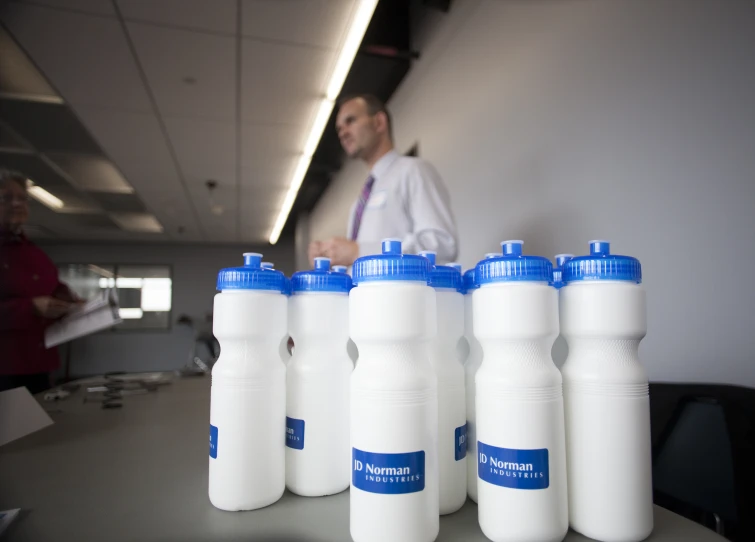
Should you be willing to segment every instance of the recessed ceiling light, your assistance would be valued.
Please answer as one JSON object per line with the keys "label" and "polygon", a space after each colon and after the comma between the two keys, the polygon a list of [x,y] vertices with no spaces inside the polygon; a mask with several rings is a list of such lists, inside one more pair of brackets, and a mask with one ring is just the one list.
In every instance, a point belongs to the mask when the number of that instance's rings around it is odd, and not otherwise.
{"label": "recessed ceiling light", "polygon": [[323,132],[355,57],[376,7],[378,0],[358,0],[358,5],[336,63],[329,80],[325,95],[320,104],[302,153],[300,157],[288,190],[269,237],[269,242],[274,245],[278,240],[288,217]]}
{"label": "recessed ceiling light", "polygon": [[27,179],[27,190],[29,195],[49,208],[57,211],[64,207],[63,201],[46,190],[41,187],[34,184],[33,181]]}

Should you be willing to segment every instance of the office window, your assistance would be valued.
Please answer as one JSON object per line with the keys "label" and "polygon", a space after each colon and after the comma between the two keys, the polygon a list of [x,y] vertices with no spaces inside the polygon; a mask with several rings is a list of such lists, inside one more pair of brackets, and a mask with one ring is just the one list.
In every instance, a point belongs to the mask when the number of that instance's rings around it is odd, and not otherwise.
{"label": "office window", "polygon": [[59,266],[59,278],[82,298],[91,299],[107,288],[115,288],[118,296],[121,317],[124,322],[113,328],[115,330],[157,330],[170,328],[172,303],[172,281],[170,265],[116,265],[68,264]]}

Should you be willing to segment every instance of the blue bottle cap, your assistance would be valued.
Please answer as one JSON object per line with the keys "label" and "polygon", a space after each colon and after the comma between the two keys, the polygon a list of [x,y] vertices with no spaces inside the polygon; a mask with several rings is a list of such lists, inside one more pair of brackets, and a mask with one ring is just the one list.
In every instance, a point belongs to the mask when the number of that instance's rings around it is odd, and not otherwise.
{"label": "blue bottle cap", "polygon": [[565,262],[575,257],[575,255],[573,254],[557,254],[556,256],[555,254],[556,266],[559,268],[563,268]]}
{"label": "blue bottle cap", "polygon": [[262,290],[273,291],[288,294],[287,278],[282,272],[271,269],[265,269],[261,268],[262,255],[257,253],[244,253],[244,267],[223,268],[218,275],[216,288],[221,291],[228,290]]}
{"label": "blue bottle cap", "polygon": [[471,268],[464,272],[463,279],[464,293],[469,293],[474,290],[479,288],[479,284],[475,283],[475,268]]}
{"label": "blue bottle cap", "polygon": [[330,259],[323,257],[316,257],[315,262],[314,269],[295,273],[291,279],[291,285],[292,295],[299,294],[305,292],[323,292],[348,293],[352,287],[352,281],[350,276],[346,274],[330,271]]}
{"label": "blue bottle cap", "polygon": [[522,251],[524,241],[518,240],[502,242],[503,254],[496,257],[480,261],[475,268],[475,280],[480,285],[497,282],[523,281],[552,283],[553,277],[552,265],[549,259],[538,256],[524,255]]}
{"label": "blue bottle cap", "polygon": [[460,271],[454,267],[448,266],[435,265],[436,255],[435,251],[422,251],[418,253],[428,259],[433,266],[430,271],[428,284],[435,289],[442,288],[452,289],[463,293],[463,284]]}
{"label": "blue bottle cap", "polygon": [[264,269],[274,269],[274,264],[271,262],[261,262],[261,268]]}
{"label": "blue bottle cap", "polygon": [[331,268],[333,272],[342,273],[347,273],[348,269],[348,267],[343,265],[335,265]]}
{"label": "blue bottle cap", "polygon": [[574,254],[558,254],[554,257],[557,263],[557,266],[553,268],[553,285],[556,289],[560,289],[563,285],[562,278],[562,269],[565,262],[574,257]]}
{"label": "blue bottle cap", "polygon": [[362,282],[375,281],[413,281],[428,282],[431,265],[428,259],[422,256],[405,254],[401,254],[401,241],[397,239],[384,239],[382,243],[382,254],[366,256],[357,259],[352,266],[353,283],[357,285]]}
{"label": "blue bottle cap", "polygon": [[456,262],[449,262],[451,263],[447,263],[446,266],[453,268],[459,272],[461,275],[462,271],[462,266],[460,263]]}
{"label": "blue bottle cap", "polygon": [[585,280],[614,280],[641,283],[642,279],[641,265],[638,259],[628,256],[610,254],[610,242],[602,240],[594,240],[589,242],[590,248],[590,255],[576,257],[565,262],[562,273],[562,280],[565,285],[571,282]]}

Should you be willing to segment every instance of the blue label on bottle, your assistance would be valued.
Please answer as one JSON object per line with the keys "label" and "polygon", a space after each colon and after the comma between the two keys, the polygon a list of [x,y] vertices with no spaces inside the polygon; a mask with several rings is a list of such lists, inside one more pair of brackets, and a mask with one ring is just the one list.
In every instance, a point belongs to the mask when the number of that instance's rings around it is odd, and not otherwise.
{"label": "blue label on bottle", "polygon": [[303,450],[304,444],[305,421],[300,419],[286,417],[286,446],[293,449]]}
{"label": "blue label on bottle", "polygon": [[422,491],[425,486],[425,452],[421,451],[406,453],[372,453],[353,448],[352,459],[352,485],[364,491],[383,494],[402,494]]}
{"label": "blue label on bottle", "polygon": [[454,434],[455,458],[456,462],[465,458],[467,453],[467,426],[466,422],[463,426],[456,428]]}
{"label": "blue label on bottle", "polygon": [[477,445],[478,461],[478,474],[479,478],[489,483],[508,488],[531,490],[544,489],[549,487],[549,472],[548,449],[530,449],[524,450],[495,447],[478,441]]}
{"label": "blue label on bottle", "polygon": [[218,429],[216,426],[210,425],[209,446],[209,454],[211,458],[217,458],[218,436]]}

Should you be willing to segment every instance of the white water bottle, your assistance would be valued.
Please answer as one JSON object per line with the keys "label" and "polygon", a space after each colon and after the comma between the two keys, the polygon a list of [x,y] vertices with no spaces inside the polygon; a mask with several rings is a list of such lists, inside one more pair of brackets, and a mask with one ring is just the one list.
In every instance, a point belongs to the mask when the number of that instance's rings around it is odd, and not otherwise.
{"label": "white water bottle", "polygon": [[355,542],[422,542],[435,540],[439,531],[437,379],[428,358],[428,342],[436,333],[435,293],[428,283],[430,264],[426,258],[414,255],[402,255],[400,240],[383,240],[382,254],[359,258],[353,265],[352,274],[355,287],[350,292],[350,334],[359,349],[359,362],[353,372],[351,382],[351,421],[352,475],[350,495],[350,533]]}
{"label": "white water bottle", "polygon": [[466,474],[467,435],[464,369],[457,356],[457,346],[464,333],[464,306],[462,278],[459,270],[449,266],[435,265],[436,252],[422,250],[421,255],[427,258],[433,266],[430,272],[429,285],[436,291],[437,333],[430,343],[430,361],[436,373],[438,384],[438,448],[440,515],[450,514],[460,509],[465,502],[467,493]]}
{"label": "white water bottle", "polygon": [[[476,431],[475,376],[482,362],[482,348],[473,331],[473,293],[479,287],[475,282],[475,268],[466,271],[463,275],[464,307],[465,320],[464,327],[464,336],[468,345],[468,354],[463,366],[465,374],[465,391],[467,426],[467,495],[477,504],[477,488],[478,464]],[[486,253],[485,259],[501,256],[497,253]]]}
{"label": "white water bottle", "polygon": [[[285,336],[281,342],[279,346],[279,351],[280,357],[284,364],[288,364],[290,360],[291,356],[288,349],[288,336]],[[274,270],[274,262],[263,261],[260,265],[261,269]],[[286,292],[287,295],[290,295],[290,285],[289,280],[290,279],[286,278],[287,287]]]}
{"label": "white water bottle", "polygon": [[286,450],[286,486],[293,493],[305,496],[320,496],[338,493],[349,487],[350,472],[349,417],[349,387],[353,364],[346,350],[348,338],[348,294],[353,283],[348,275],[329,271],[330,262],[329,258],[315,258],[314,270],[295,273],[291,278],[292,292],[289,302],[289,332],[297,346],[287,369]]}
{"label": "white water bottle", "polygon": [[562,370],[564,384],[570,509],[570,523],[573,529],[589,537],[606,542],[628,542],[644,540],[653,530],[650,422],[648,379],[638,357],[639,343],[646,333],[646,295],[641,283],[642,278],[640,262],[635,258],[610,254],[608,241],[590,241],[590,254],[567,261],[563,270],[564,287],[560,291],[561,332],[568,344],[569,354]]}
{"label": "white water bottle", "polygon": [[209,498],[215,507],[229,511],[250,510],[266,506],[280,499],[285,489],[285,367],[281,362],[278,349],[287,327],[286,277],[280,272],[261,268],[261,254],[246,253],[243,267],[223,269],[218,275],[217,288],[221,292],[215,296],[213,331],[221,346],[221,353],[212,371],[210,427]]}
{"label": "white water bottle", "polygon": [[483,347],[483,362],[476,375],[476,398],[478,473],[478,516],[482,532],[494,542],[562,541],[568,530],[568,520],[563,405],[561,377],[550,356],[551,348],[558,333],[557,291],[552,287],[552,265],[547,258],[522,255],[522,241],[507,241],[502,244],[504,255],[479,262],[475,270],[475,278],[480,287],[474,293],[474,332]]}

